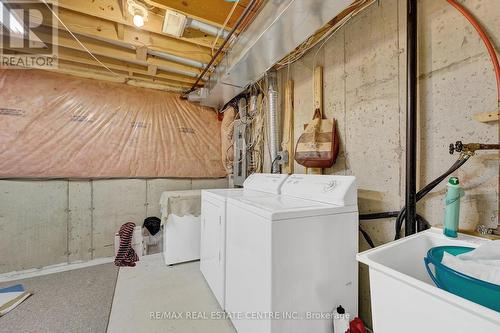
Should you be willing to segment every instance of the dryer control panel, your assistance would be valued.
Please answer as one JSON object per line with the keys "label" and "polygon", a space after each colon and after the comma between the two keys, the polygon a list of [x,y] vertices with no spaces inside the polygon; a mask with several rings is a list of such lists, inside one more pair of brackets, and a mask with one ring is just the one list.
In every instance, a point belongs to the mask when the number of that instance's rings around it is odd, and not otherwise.
{"label": "dryer control panel", "polygon": [[356,180],[354,176],[322,175],[307,175],[295,174],[287,178],[281,189],[281,194],[320,202],[342,206],[348,206],[357,205],[357,191]]}
{"label": "dryer control panel", "polygon": [[268,193],[279,194],[281,193],[281,188],[283,184],[288,177],[288,174],[272,174],[258,173],[254,173],[248,177],[245,181],[243,185],[244,189],[248,190],[252,190],[264,192]]}

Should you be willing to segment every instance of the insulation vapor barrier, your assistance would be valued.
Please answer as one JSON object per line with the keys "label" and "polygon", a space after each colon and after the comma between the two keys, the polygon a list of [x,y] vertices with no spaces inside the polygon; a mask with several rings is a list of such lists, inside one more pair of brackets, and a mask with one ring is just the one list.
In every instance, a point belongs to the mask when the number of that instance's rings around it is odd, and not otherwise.
{"label": "insulation vapor barrier", "polygon": [[222,163],[220,125],[213,110],[181,100],[178,95],[165,92],[153,91],[111,83],[76,78],[35,70],[0,70],[0,178],[150,178],[173,177],[206,178],[227,176]]}

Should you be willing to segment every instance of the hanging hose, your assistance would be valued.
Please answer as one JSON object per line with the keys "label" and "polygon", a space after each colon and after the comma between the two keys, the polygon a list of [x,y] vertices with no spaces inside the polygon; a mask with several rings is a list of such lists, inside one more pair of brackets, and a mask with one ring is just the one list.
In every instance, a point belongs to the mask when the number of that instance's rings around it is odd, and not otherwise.
{"label": "hanging hose", "polygon": [[[469,11],[455,0],[447,0],[447,2],[462,14],[470,23],[478,33],[481,39],[485,45],[492,62],[495,73],[497,85],[497,110],[500,110],[500,63],[494,47],[489,37],[477,20],[472,15]],[[398,213],[394,212],[390,212],[360,215],[360,220],[372,220],[376,219],[389,218],[397,216],[395,227],[395,239],[399,239],[401,236],[401,229],[404,222],[406,211],[406,206]],[[468,154],[462,154],[460,158],[455,163],[447,172],[426,186],[416,194],[416,202],[420,200],[433,189],[443,180],[452,173],[459,168],[472,156]],[[420,229],[428,226],[428,222],[422,217],[417,215],[417,220]]]}
{"label": "hanging hose", "polygon": [[361,226],[359,226],[359,231],[363,236],[371,248],[375,248],[375,245],[368,233],[361,228]]}
{"label": "hanging hose", "polygon": [[374,213],[364,214],[360,214],[359,217],[360,220],[373,220],[390,218],[397,217],[399,213],[399,211],[394,211],[392,212]]}
{"label": "hanging hose", "polygon": [[[359,214],[359,220],[366,220],[364,221],[373,220],[384,219],[398,217],[400,212],[396,211],[391,212],[376,213],[364,214]],[[429,229],[431,226],[429,222],[424,218],[418,214],[416,216],[416,220],[418,224],[418,230],[419,232],[423,230]],[[359,230],[363,236],[368,244],[373,248],[375,247],[374,243],[368,233],[361,228],[360,225]]]}
{"label": "hanging hose", "polygon": [[[448,176],[462,166],[472,155],[466,154],[462,154],[458,160],[453,164],[451,168],[447,170],[444,174],[434,180],[419,191],[416,195],[416,199],[417,203],[420,200],[431,191]],[[404,220],[405,219],[406,207],[404,207],[399,213],[396,220],[395,229],[395,241],[401,237],[401,231]]]}
{"label": "hanging hose", "polygon": [[493,65],[496,74],[497,88],[497,108],[500,109],[500,65],[495,49],[485,31],[477,21],[471,14],[471,13],[455,0],[447,0],[447,2],[461,13],[473,26],[479,34],[487,49]]}
{"label": "hanging hose", "polygon": [[[470,14],[468,10],[454,0],[447,0],[447,2],[461,13],[471,24],[477,31],[486,47],[492,62],[496,76],[497,86],[497,109],[500,109],[500,64],[495,49],[485,31],[474,17]],[[440,183],[443,180],[452,173],[459,168],[472,156],[468,154],[462,154],[455,164],[444,174],[426,186],[416,194],[416,198],[417,202],[421,199]],[[395,226],[396,230],[395,239],[399,239],[403,222],[405,218],[406,208],[405,206],[398,215]]]}

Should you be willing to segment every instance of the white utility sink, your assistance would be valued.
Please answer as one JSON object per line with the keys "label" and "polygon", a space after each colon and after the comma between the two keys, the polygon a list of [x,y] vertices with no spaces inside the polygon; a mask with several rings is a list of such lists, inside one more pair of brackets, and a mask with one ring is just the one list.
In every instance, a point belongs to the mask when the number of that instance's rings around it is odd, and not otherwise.
{"label": "white utility sink", "polygon": [[500,313],[435,287],[425,269],[424,260],[428,250],[432,247],[450,245],[475,247],[488,240],[462,234],[456,239],[451,239],[444,236],[441,229],[433,228],[420,233],[358,254],[357,260],[369,266],[371,299],[374,333],[414,333],[449,332],[460,333],[483,332],[500,332]]}

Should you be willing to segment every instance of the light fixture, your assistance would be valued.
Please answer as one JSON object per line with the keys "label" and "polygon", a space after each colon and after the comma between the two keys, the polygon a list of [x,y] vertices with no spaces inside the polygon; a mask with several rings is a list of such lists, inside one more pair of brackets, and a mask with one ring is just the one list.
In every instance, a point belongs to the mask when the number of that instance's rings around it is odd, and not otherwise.
{"label": "light fixture", "polygon": [[128,7],[128,11],[132,16],[133,14],[133,22],[136,27],[143,27],[145,23],[148,19],[148,11],[146,7],[142,4],[134,0],[129,0],[127,1]]}
{"label": "light fixture", "polygon": [[135,26],[140,27],[144,26],[144,19],[141,13],[136,13],[133,18],[133,22]]}

